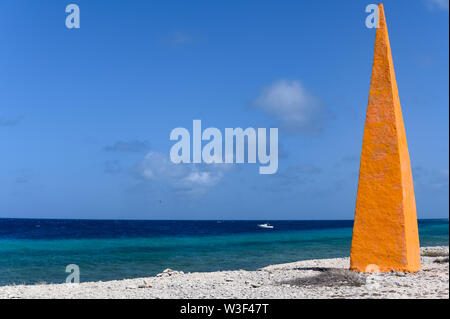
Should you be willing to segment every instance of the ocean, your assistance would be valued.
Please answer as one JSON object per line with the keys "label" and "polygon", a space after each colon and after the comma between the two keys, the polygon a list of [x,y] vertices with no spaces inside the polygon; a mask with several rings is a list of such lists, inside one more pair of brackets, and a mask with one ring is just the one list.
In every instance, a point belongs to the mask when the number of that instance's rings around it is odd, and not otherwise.
{"label": "ocean", "polygon": [[[47,283],[63,283],[69,274],[65,272],[67,264],[79,265],[81,282],[115,280],[130,278],[152,276],[168,268],[186,272],[230,270],[238,269],[253,270],[267,265],[308,259],[331,258],[349,256],[351,241],[353,221],[152,221],[108,220],[61,220],[39,219],[0,219],[0,285]],[[421,246],[449,245],[449,219],[438,220],[419,220],[419,227]],[[275,229],[260,229],[257,224],[269,222]]]}

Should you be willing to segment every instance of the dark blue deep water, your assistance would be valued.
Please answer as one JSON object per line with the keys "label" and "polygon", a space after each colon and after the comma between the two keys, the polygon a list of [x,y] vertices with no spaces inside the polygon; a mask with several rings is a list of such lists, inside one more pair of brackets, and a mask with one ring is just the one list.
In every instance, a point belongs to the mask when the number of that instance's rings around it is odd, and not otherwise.
{"label": "dark blue deep water", "polygon": [[[120,279],[155,275],[166,268],[186,271],[211,271],[237,269],[254,269],[271,264],[290,262],[305,259],[329,258],[349,256],[353,221],[140,221],[11,219],[0,219],[0,285],[43,282],[52,283],[63,283],[67,275],[64,270],[68,264],[76,264],[80,267],[81,281],[91,281]],[[447,218],[439,220],[419,220],[421,246],[449,245],[449,223]],[[268,222],[275,226],[273,230],[257,228],[257,223]]]}

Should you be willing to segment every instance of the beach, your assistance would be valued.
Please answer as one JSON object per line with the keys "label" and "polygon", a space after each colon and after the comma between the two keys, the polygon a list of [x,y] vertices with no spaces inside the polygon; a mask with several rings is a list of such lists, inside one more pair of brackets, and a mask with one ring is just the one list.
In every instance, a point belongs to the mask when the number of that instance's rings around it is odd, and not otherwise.
{"label": "beach", "polygon": [[307,260],[284,264],[272,265],[253,271],[238,270],[234,271],[199,272],[185,273],[175,270],[167,269],[158,275],[151,277],[99,282],[84,282],[77,284],[59,284],[13,285],[0,287],[0,299],[41,298],[72,299],[88,299],[109,298],[120,299],[124,298],[141,299],[192,298],[252,298],[283,299],[288,298],[300,299],[335,298],[410,298],[414,299],[441,298],[449,299],[449,246],[421,247],[421,256],[422,270],[415,274],[406,274],[397,272],[365,274],[348,271],[350,258],[342,258]]}

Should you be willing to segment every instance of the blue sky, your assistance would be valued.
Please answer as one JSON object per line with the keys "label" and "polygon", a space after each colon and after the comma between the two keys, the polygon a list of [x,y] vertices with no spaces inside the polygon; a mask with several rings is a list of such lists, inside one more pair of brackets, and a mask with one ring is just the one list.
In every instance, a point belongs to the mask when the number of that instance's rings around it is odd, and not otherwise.
{"label": "blue sky", "polygon": [[[65,8],[69,1],[51,0],[40,1],[2,0],[0,4],[0,88],[0,217],[184,219],[353,219],[360,155],[372,64],[375,30],[365,28],[365,8],[371,1],[123,1],[83,0],[74,1],[81,9],[81,29],[65,28]],[[448,217],[449,211],[449,19],[448,0],[384,1],[413,170],[419,218]],[[173,142],[169,140],[170,131],[178,126],[192,130],[193,119],[201,119],[203,127],[279,127],[280,159],[277,175],[258,175],[258,164],[188,167],[175,172],[166,161]],[[281,112],[276,103],[263,103],[269,91],[295,97],[293,113]],[[206,180],[188,182],[192,170],[205,174]],[[158,179],[150,178],[146,171],[158,169]]]}

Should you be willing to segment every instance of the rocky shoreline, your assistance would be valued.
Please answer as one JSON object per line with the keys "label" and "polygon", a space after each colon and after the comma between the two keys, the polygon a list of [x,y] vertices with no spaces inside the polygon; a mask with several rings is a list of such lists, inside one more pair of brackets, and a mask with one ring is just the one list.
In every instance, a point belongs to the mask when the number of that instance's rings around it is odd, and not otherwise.
{"label": "rocky shoreline", "polygon": [[25,298],[50,298],[65,299],[142,298],[151,299],[174,298],[292,298],[365,298],[449,298],[449,246],[439,247],[426,247],[421,249],[422,270],[415,274],[407,274],[394,272],[379,274],[363,274],[349,271],[349,258],[309,260],[270,266],[253,271],[238,270],[203,273],[186,273],[168,269],[154,277],[130,279],[102,282],[89,282],[74,284],[17,285],[0,287],[0,299]]}

